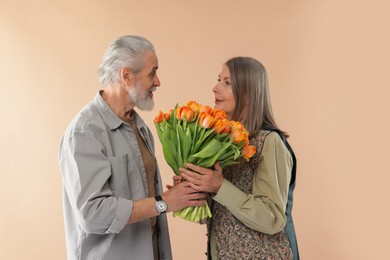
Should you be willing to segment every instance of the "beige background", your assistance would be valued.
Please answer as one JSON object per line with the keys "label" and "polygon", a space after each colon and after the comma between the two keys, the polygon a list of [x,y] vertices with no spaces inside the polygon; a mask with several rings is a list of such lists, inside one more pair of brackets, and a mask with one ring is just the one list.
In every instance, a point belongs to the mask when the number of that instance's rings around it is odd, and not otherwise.
{"label": "beige background", "polygon": [[[0,205],[0,259],[66,259],[61,200],[61,179],[57,159],[59,141],[69,121],[100,89],[96,72],[103,53],[112,40],[123,34],[139,34],[147,37],[155,44],[160,64],[159,74],[162,84],[156,93],[156,110],[142,114],[155,133],[152,121],[158,109],[167,110],[177,102],[196,100],[205,104],[213,105],[212,87],[215,83],[222,63],[231,56],[246,55],[255,57],[262,61],[268,70],[274,108],[279,125],[291,134],[291,142],[299,160],[297,184],[293,211],[302,259],[390,259],[389,243],[389,191],[390,172],[388,167],[390,142],[389,67],[390,53],[389,18],[390,4],[389,0],[297,0],[293,1],[267,0],[229,1],[225,0],[103,1],[0,0],[0,109],[1,127],[0,142],[1,174]],[[173,218],[170,214],[169,222],[175,259],[204,259],[206,239],[204,227]],[[172,174],[162,156],[160,143],[156,140],[159,161],[165,183],[170,183]]]}

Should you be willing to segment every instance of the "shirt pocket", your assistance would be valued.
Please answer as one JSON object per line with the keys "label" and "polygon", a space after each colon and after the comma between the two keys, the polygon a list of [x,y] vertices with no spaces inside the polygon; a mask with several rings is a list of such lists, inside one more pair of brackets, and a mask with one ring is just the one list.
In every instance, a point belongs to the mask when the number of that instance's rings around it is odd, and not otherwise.
{"label": "shirt pocket", "polygon": [[109,180],[109,185],[111,190],[115,196],[124,198],[131,199],[136,192],[140,191],[143,185],[141,174],[138,166],[133,155],[129,154],[125,154],[120,156],[108,157],[111,167],[111,176]]}

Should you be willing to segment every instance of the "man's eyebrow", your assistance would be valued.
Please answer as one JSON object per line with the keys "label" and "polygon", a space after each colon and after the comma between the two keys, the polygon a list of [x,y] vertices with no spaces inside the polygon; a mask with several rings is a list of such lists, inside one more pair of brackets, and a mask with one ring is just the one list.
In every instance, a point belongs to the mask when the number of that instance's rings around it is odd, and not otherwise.
{"label": "man's eyebrow", "polygon": [[158,68],[158,66],[154,66],[156,67],[153,67],[149,74],[150,75],[154,74],[154,72],[155,74]]}

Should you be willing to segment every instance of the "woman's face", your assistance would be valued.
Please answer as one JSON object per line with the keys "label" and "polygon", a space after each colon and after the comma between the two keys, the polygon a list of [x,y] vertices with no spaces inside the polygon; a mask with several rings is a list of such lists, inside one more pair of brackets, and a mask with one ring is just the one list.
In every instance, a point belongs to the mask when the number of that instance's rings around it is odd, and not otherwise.
{"label": "woman's face", "polygon": [[225,111],[228,120],[231,120],[233,114],[235,109],[235,102],[232,90],[231,84],[230,73],[228,67],[224,64],[220,73],[218,76],[218,83],[213,87],[212,91],[214,92],[215,98],[215,104],[214,108],[219,109]]}

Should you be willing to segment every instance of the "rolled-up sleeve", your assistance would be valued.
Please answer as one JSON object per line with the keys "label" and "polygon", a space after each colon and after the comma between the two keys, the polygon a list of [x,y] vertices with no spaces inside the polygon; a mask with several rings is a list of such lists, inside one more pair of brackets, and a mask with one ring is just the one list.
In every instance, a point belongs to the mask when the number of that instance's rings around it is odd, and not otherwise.
{"label": "rolled-up sleeve", "polygon": [[133,201],[122,198],[115,197],[109,187],[108,181],[111,176],[111,168],[110,161],[104,153],[104,147],[95,137],[93,133],[86,131],[74,132],[70,135],[64,137],[61,144],[60,157],[60,163],[65,191],[69,199],[70,204],[79,224],[86,233],[104,234],[109,233],[119,233],[128,222],[133,206]]}
{"label": "rolled-up sleeve", "polygon": [[277,133],[272,132],[266,137],[260,160],[259,165],[254,175],[252,194],[247,194],[225,179],[220,189],[213,199],[224,206],[237,218],[247,226],[255,230],[268,234],[274,234],[282,230],[286,223],[286,216],[285,211],[287,203],[289,185],[291,177],[291,172],[293,164],[291,155]]}

